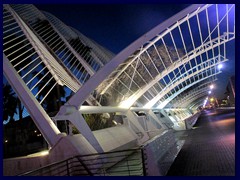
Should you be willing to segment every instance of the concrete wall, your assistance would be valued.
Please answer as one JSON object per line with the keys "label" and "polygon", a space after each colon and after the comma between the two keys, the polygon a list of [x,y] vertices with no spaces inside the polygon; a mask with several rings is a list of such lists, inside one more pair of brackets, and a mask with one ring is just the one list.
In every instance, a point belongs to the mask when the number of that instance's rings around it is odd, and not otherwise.
{"label": "concrete wall", "polygon": [[[6,176],[10,176],[15,175],[39,168],[47,165],[47,164],[66,159],[73,156],[96,153],[95,149],[91,146],[87,140],[80,134],[76,135],[70,136],[62,136],[58,142],[51,148],[48,155],[44,156],[40,155],[33,157],[28,157],[28,156],[19,158],[5,159],[3,161],[3,174]],[[172,130],[167,130],[161,133],[161,130],[153,133],[151,137],[157,134],[159,134],[149,141],[143,145],[146,153],[147,159],[148,175],[164,175],[169,164],[176,154],[176,144]],[[92,132],[105,152],[132,148],[138,145],[137,141],[138,137],[134,132],[128,125],[122,125],[113,127],[100,130]],[[191,128],[196,122],[200,114],[201,113],[197,113],[192,116],[184,120],[186,128],[187,129]],[[147,127],[154,131],[155,127],[150,122],[146,121]]]}
{"label": "concrete wall", "polygon": [[132,148],[137,146],[137,136],[129,127],[124,125],[119,125],[121,126],[117,126],[100,130],[94,131],[93,132],[94,135],[105,152],[116,150],[119,150]]}
{"label": "concrete wall", "polygon": [[20,157],[16,158],[4,159],[3,162],[3,175],[6,176],[13,176],[40,168],[54,162],[60,161],[80,154],[87,154],[96,153],[95,149],[93,149],[91,145],[87,142],[85,138],[80,135],[75,135],[77,136],[65,136],[61,137],[59,141],[49,150],[49,154],[47,155],[42,155],[41,153],[37,153],[33,155]]}
{"label": "concrete wall", "polygon": [[[81,134],[70,136],[64,136],[50,149],[49,154],[44,156],[39,153],[34,156],[26,156],[17,158],[5,159],[3,161],[3,172],[4,176],[12,176],[20,174],[29,171],[34,170],[47,165],[54,162],[66,159],[72,156],[96,153],[95,149],[94,149]],[[137,146],[137,136],[132,132],[128,126],[121,125],[123,126],[118,126],[104,129],[93,132],[95,136],[104,150],[105,151],[110,151],[126,149],[132,148]]]}
{"label": "concrete wall", "polygon": [[160,114],[156,114],[156,115],[161,122],[167,126],[165,127],[172,128],[174,124],[173,123],[173,122],[168,119],[168,118],[164,116],[165,117],[161,117]]}
{"label": "concrete wall", "polygon": [[172,131],[173,130],[166,130],[161,134],[155,137],[149,141],[145,144],[144,143],[144,148],[145,164],[147,176],[161,176],[165,175],[173,162],[176,156],[179,151],[177,147],[177,142],[175,141],[175,137]]}
{"label": "concrete wall", "polygon": [[3,175],[6,176],[14,176],[24,172],[39,168],[43,166],[48,163],[49,163],[49,157],[47,156],[40,156],[36,157],[25,157],[4,159],[3,162]]}
{"label": "concrete wall", "polygon": [[196,113],[190,117],[186,119],[185,118],[185,123],[186,129],[191,129],[195,124],[197,120],[201,113],[199,112]]}

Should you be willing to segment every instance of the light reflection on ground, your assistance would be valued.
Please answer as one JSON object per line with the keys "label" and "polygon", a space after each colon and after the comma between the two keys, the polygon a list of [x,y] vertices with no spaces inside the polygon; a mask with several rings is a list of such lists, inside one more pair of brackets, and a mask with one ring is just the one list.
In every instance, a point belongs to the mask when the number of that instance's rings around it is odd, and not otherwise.
{"label": "light reflection on ground", "polygon": [[213,125],[222,126],[228,126],[234,123],[235,123],[235,118],[230,118],[228,119],[224,119],[212,122],[211,123],[215,124]]}

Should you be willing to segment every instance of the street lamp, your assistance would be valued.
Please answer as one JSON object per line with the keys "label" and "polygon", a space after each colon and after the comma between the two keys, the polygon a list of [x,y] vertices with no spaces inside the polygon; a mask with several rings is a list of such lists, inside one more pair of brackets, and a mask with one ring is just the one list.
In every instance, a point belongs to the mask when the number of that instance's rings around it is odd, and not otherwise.
{"label": "street lamp", "polygon": [[218,67],[219,70],[221,70],[223,66],[222,64],[219,64]]}

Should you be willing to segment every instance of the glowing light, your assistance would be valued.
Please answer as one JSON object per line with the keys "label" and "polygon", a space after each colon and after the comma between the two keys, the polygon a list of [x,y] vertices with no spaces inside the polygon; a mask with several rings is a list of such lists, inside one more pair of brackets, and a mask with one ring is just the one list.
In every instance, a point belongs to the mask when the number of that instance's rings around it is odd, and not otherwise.
{"label": "glowing light", "polygon": [[205,98],[207,99],[205,99],[203,104],[203,108],[205,108],[206,105],[208,100],[208,97]]}
{"label": "glowing light", "polygon": [[211,94],[211,91],[208,91],[208,94]]}
{"label": "glowing light", "polygon": [[40,152],[40,155],[43,156],[50,154],[49,153],[47,150],[45,151]]}
{"label": "glowing light", "polygon": [[219,64],[218,67],[219,70],[221,70],[223,66],[222,64]]}
{"label": "glowing light", "polygon": [[212,85],[210,85],[210,89],[213,89],[215,87]]}
{"label": "glowing light", "polygon": [[134,95],[132,95],[132,96],[125,100],[120,103],[119,106],[121,108],[126,108],[127,109],[131,107],[131,106],[135,101]]}
{"label": "glowing light", "polygon": [[37,133],[37,130],[35,130],[34,133]]}
{"label": "glowing light", "polygon": [[210,101],[213,102],[214,100],[214,98],[211,98]]}
{"label": "glowing light", "polygon": [[112,122],[116,125],[117,125],[117,123],[114,119]]}
{"label": "glowing light", "polygon": [[109,119],[110,118],[110,114],[108,113],[104,113],[103,112],[102,117],[105,118]]}
{"label": "glowing light", "polygon": [[5,140],[5,143],[9,142],[7,141],[9,140]]}

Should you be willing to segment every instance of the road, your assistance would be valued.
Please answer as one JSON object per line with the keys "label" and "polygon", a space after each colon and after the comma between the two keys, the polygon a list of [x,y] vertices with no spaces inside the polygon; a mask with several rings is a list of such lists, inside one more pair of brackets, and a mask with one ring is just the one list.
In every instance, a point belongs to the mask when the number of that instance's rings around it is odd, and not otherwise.
{"label": "road", "polygon": [[199,118],[197,122],[194,127],[190,130],[186,131],[181,138],[185,140],[185,143],[168,172],[167,176],[235,176],[235,110],[221,110],[205,110]]}

